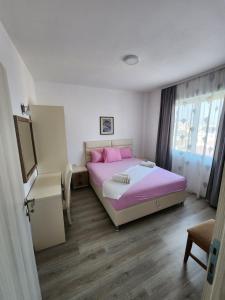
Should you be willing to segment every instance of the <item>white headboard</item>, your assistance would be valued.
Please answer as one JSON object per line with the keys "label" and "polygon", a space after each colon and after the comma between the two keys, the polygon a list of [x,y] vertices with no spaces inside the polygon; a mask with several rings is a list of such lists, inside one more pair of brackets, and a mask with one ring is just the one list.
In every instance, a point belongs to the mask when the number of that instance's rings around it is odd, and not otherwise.
{"label": "white headboard", "polygon": [[84,143],[85,147],[85,157],[86,163],[90,161],[91,157],[90,156],[90,151],[93,150],[97,149],[101,149],[105,147],[129,147],[133,148],[133,140],[131,139],[118,139],[114,140],[106,140],[92,141],[88,141]]}

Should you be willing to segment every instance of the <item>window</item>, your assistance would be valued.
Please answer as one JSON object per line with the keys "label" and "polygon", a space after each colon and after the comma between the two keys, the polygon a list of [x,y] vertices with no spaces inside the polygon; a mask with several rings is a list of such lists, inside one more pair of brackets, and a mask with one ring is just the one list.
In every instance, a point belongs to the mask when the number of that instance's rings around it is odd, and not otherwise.
{"label": "window", "polygon": [[224,99],[225,91],[221,91],[213,93],[184,99],[176,99],[175,110],[175,116],[173,133],[172,158],[173,171],[186,177],[188,182],[189,191],[194,192],[198,195],[205,196],[213,158],[219,123]]}
{"label": "window", "polygon": [[175,116],[173,140],[173,149],[179,151],[189,152],[194,153],[198,155],[205,155],[211,157],[213,157],[214,150],[219,122],[220,117],[223,103],[223,97],[224,93],[219,92],[213,95],[208,95],[202,96],[186,99],[176,101],[175,112]]}

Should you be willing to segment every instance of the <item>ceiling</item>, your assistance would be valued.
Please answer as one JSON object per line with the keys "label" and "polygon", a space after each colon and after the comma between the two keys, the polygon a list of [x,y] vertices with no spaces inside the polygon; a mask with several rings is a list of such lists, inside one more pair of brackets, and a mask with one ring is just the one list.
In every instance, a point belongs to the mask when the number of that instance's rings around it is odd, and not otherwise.
{"label": "ceiling", "polygon": [[[0,0],[0,18],[15,45],[32,74],[35,80],[60,82],[101,87],[141,91],[147,91],[205,71],[214,67],[225,63],[225,0],[96,0]],[[120,59],[126,54],[135,54],[139,56],[141,62],[134,66],[127,65]]]}

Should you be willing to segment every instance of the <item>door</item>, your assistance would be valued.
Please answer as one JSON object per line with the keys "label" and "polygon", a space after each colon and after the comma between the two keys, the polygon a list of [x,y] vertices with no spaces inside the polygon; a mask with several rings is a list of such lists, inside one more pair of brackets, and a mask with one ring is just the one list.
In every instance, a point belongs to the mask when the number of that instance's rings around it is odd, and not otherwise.
{"label": "door", "polygon": [[[225,169],[224,167],[223,175],[220,192],[219,200],[216,217],[216,222],[214,231],[212,241],[217,240],[220,244],[216,266],[214,273],[214,277],[211,285],[206,279],[205,285],[203,291],[202,300],[221,300],[225,299]],[[212,254],[210,254],[209,260],[209,264],[208,269],[209,267]],[[209,270],[206,272],[209,273]]]}
{"label": "door", "polygon": [[24,209],[24,193],[18,152],[17,148],[13,117],[9,94],[6,72],[0,63],[0,300],[36,300],[41,299],[41,296],[34,254],[30,226],[29,222]]}

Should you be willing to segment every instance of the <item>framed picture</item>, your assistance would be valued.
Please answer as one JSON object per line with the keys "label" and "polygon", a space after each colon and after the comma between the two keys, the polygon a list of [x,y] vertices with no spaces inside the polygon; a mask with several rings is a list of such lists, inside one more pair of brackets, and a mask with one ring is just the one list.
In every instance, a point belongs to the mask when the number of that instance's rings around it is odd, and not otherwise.
{"label": "framed picture", "polygon": [[100,134],[103,135],[113,135],[114,133],[114,117],[109,117],[101,116],[100,119]]}

